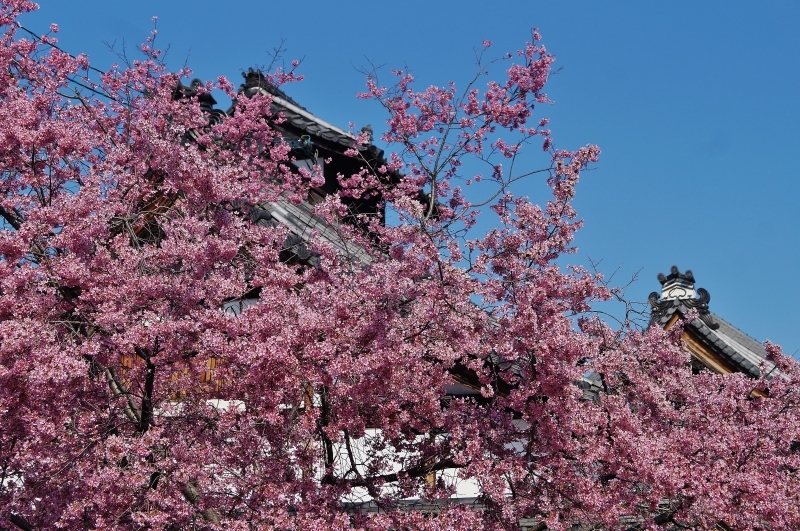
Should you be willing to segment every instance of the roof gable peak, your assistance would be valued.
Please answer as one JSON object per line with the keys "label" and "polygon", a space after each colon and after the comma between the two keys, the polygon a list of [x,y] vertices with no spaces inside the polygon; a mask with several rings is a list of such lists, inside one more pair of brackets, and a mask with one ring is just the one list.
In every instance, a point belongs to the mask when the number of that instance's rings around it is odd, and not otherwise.
{"label": "roof gable peak", "polygon": [[697,310],[700,318],[710,329],[717,329],[720,325],[714,321],[708,306],[710,295],[708,291],[703,288],[695,288],[695,279],[690,269],[681,274],[677,266],[672,266],[669,275],[659,274],[658,279],[662,286],[661,294],[653,291],[648,298],[651,308],[651,324],[658,322],[663,326],[677,310],[684,314],[693,309]]}

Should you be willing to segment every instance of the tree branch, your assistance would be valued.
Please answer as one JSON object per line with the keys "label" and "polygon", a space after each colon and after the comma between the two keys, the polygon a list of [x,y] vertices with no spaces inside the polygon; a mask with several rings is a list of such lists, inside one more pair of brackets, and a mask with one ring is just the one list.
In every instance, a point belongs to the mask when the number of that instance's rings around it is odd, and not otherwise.
{"label": "tree branch", "polygon": [[366,479],[361,477],[353,479],[339,479],[336,483],[355,487],[369,487],[376,483],[390,483],[399,481],[402,478],[416,478],[426,476],[432,472],[440,471],[450,468],[462,468],[466,465],[458,464],[450,459],[445,459],[432,464],[424,463],[420,465],[395,473],[372,476]]}
{"label": "tree branch", "polygon": [[34,531],[34,527],[30,524],[24,519],[17,515],[13,513],[9,513],[9,517],[8,518],[10,522],[20,529],[24,531]]}
{"label": "tree branch", "polygon": [[18,214],[10,212],[4,208],[5,207],[0,206],[0,216],[6,220],[15,230],[19,230],[21,226],[22,220]]}

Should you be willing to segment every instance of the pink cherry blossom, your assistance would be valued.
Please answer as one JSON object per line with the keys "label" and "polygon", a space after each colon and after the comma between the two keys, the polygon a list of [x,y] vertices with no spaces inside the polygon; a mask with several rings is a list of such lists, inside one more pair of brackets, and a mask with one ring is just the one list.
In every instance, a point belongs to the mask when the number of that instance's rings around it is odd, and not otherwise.
{"label": "pink cherry blossom", "polygon": [[[99,81],[83,77],[89,62],[19,33],[15,17],[36,7],[26,0],[1,1],[0,92],[0,416],[0,526],[11,529],[477,529],[515,529],[526,521],[561,530],[584,524],[610,529],[650,528],[798,529],[799,424],[798,367],[773,344],[767,347],[780,376],[693,374],[678,325],[669,331],[610,327],[592,312],[592,302],[611,297],[598,274],[564,264],[582,223],[572,205],[582,171],[597,162],[601,151],[592,145],[572,150],[557,148],[539,108],[549,102],[544,90],[554,60],[537,35],[514,57],[481,64],[471,85],[418,88],[412,75],[398,70],[386,87],[371,75],[363,95],[388,111],[382,160],[367,159],[368,133],[355,136],[347,160],[356,169],[336,176],[336,190],[314,204],[321,222],[302,242],[315,260],[285,259],[289,227],[254,221],[259,204],[305,205],[311,188],[329,184],[320,170],[298,170],[278,126],[285,120],[271,93],[238,94],[226,78],[196,88],[196,95],[217,88],[236,98],[233,112],[214,122],[193,97],[176,97],[176,85],[190,73],[167,73],[151,41],[140,61],[107,71]],[[539,204],[514,194],[514,182],[524,178],[547,182],[551,195]],[[398,224],[349,208],[361,200],[396,209]],[[525,147],[536,137],[544,137],[546,153],[541,166],[531,166]],[[275,87],[300,80],[295,61],[290,70],[264,74]],[[475,505],[451,499],[463,483],[475,486]],[[585,395],[580,382],[595,381],[594,394]]]}

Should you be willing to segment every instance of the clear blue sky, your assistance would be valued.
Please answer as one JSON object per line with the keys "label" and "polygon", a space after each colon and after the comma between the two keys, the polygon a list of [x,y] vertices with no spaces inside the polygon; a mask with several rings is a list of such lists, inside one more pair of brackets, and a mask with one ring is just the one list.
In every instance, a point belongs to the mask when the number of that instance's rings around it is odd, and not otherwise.
{"label": "clear blue sky", "polygon": [[[242,70],[269,62],[268,53],[285,39],[286,58],[301,58],[306,81],[286,89],[296,100],[323,119],[341,126],[371,124],[379,130],[385,118],[378,106],[354,98],[364,83],[358,69],[369,62],[394,68],[409,65],[422,85],[464,80],[473,70],[472,50],[483,39],[493,40],[496,53],[520,49],[536,25],[561,69],[546,91],[557,105],[546,109],[558,147],[572,148],[594,142],[604,151],[599,164],[580,183],[576,205],[586,224],[578,239],[577,263],[602,260],[601,269],[621,283],[641,269],[639,280],[627,291],[630,298],[644,302],[649,292],[660,288],[655,276],[673,265],[693,270],[699,286],[711,292],[711,309],[757,339],[776,341],[790,354],[800,349],[800,280],[797,269],[800,184],[800,30],[800,2],[790,1],[557,2],[507,1],[492,9],[486,1],[327,2],[212,1],[173,2],[153,1],[40,0],[41,10],[21,20],[26,27],[43,34],[51,21],[60,24],[60,45],[70,53],[88,53],[94,66],[104,69],[115,60],[103,43],[126,44],[132,53],[152,29],[151,16],[158,15],[158,45],[169,48],[167,63],[176,70],[186,64],[203,80],[225,75],[238,85]],[[532,185],[530,195],[535,199],[540,189]]]}

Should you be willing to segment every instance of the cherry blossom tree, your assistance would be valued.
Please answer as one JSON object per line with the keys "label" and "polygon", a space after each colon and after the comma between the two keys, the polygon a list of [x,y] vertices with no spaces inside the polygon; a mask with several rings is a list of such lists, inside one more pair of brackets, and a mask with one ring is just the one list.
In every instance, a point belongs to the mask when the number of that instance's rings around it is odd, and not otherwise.
{"label": "cherry blossom tree", "polygon": [[[800,525],[798,369],[777,347],[768,346],[777,369],[755,380],[742,375],[693,374],[677,325],[669,331],[611,327],[592,314],[591,303],[611,295],[599,276],[564,263],[581,223],[571,205],[581,171],[598,160],[599,149],[557,150],[538,108],[548,102],[544,89],[553,60],[536,34],[518,54],[486,62],[491,43],[484,43],[477,74],[464,90],[451,85],[418,91],[409,72],[396,72],[388,88],[370,74],[364,95],[389,111],[384,142],[395,152],[357,173],[339,176],[339,191],[317,204],[317,212],[359,251],[349,255],[323,238],[308,238],[316,260],[304,263],[285,258],[286,227],[252,223],[255,206],[282,200],[300,202],[320,181],[319,171],[299,171],[291,163],[291,148],[277,131],[269,93],[240,98],[225,78],[196,90],[222,89],[234,99],[234,113],[211,121],[196,99],[176,97],[175,87],[189,72],[166,72],[151,41],[142,47],[143,59],[93,77],[86,56],[73,57],[57,48],[54,32],[37,39],[21,32],[15,18],[36,6],[25,0],[1,1],[0,94],[0,417],[0,522],[10,529],[516,529],[525,521],[539,529],[598,528],[797,529]],[[396,212],[396,224],[348,211],[349,201],[375,196]],[[546,180],[552,196],[541,205],[514,194],[514,183],[522,178]],[[480,492],[474,506],[450,500],[460,480],[474,483]],[[299,79],[292,68],[267,75],[274,87]],[[259,302],[233,314],[223,309],[257,291]],[[349,155],[358,159],[369,136],[356,134]],[[424,500],[436,511],[408,511],[408,499]],[[591,375],[598,389],[589,395],[578,384]],[[528,150],[543,156],[540,169],[531,169]],[[470,395],[447,394],[456,383],[475,391]]]}

